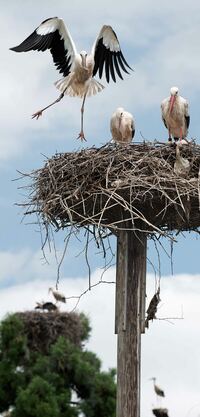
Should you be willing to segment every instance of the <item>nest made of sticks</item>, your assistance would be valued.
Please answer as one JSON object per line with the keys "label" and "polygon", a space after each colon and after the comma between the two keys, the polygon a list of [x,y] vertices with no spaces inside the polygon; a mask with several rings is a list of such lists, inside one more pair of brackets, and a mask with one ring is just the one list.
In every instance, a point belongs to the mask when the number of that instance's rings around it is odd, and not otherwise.
{"label": "nest made of sticks", "polygon": [[29,194],[26,201],[22,204],[26,209],[25,214],[37,213],[44,225],[53,224],[57,229],[72,226],[78,227],[92,225],[98,229],[107,228],[116,234],[119,229],[126,227],[137,229],[140,225],[148,233],[157,233],[164,234],[170,230],[197,230],[200,225],[200,146],[193,143],[184,146],[180,149],[181,155],[189,161],[189,170],[183,175],[177,175],[174,171],[174,166],[176,159],[176,153],[175,146],[170,146],[166,144],[145,142],[123,145],[109,144],[99,149],[95,148],[80,150],[82,151],[58,154],[47,160],[43,168],[24,175],[32,180],[28,186]]}
{"label": "nest made of sticks", "polygon": [[169,411],[165,408],[154,408],[153,410],[152,408],[152,413],[157,417],[169,417],[168,412]]}
{"label": "nest made of sticks", "polygon": [[19,312],[15,314],[23,322],[24,326],[24,331],[27,338],[27,345],[30,350],[39,352],[44,353],[48,353],[49,349],[52,344],[56,342],[59,336],[63,336],[64,337],[77,346],[81,346],[82,341],[85,339],[85,329],[83,321],[81,318],[81,316],[76,313],[50,312],[27,311],[25,312]]}

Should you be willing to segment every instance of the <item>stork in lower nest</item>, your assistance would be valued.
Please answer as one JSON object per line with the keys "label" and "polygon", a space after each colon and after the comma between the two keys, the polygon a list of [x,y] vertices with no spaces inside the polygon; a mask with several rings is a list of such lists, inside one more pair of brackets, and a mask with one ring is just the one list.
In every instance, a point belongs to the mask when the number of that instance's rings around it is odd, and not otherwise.
{"label": "stork in lower nest", "polygon": [[160,397],[165,397],[164,391],[157,385],[156,384],[156,379],[157,378],[153,377],[149,379],[153,380],[154,388],[154,390],[157,396]]}
{"label": "stork in lower nest", "polygon": [[56,301],[56,302],[60,302],[58,301],[65,303],[66,303],[66,299],[65,295],[61,293],[56,290],[54,290],[51,286],[49,289],[49,293],[50,291],[53,295]]}

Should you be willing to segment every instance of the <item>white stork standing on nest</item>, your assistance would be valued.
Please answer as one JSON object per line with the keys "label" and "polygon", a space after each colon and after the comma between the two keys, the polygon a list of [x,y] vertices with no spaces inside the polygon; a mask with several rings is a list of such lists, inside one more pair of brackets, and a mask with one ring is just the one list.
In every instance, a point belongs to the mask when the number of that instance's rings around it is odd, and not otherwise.
{"label": "white stork standing on nest", "polygon": [[44,51],[50,49],[55,64],[60,73],[65,77],[55,83],[56,87],[61,91],[61,95],[52,103],[32,115],[32,117],[37,119],[42,115],[43,111],[61,100],[65,94],[71,96],[76,96],[83,98],[81,110],[81,130],[78,138],[85,140],[83,128],[83,115],[86,96],[91,96],[102,90],[105,87],[93,78],[98,73],[101,80],[104,71],[108,84],[111,78],[116,83],[116,74],[123,80],[121,71],[128,73],[127,68],[131,69],[123,56],[117,36],[111,26],[104,25],[100,31],[94,43],[90,55],[85,51],[77,52],[76,47],[68,30],[65,25],[63,20],[57,17],[44,20],[34,31],[34,32],[19,45],[10,49],[16,52],[26,52],[32,50]]}
{"label": "white stork standing on nest", "polygon": [[65,295],[61,293],[56,290],[54,290],[51,286],[49,289],[49,293],[50,291],[53,295],[57,303],[59,301],[65,303],[66,303],[66,299]]}
{"label": "white stork standing on nest", "polygon": [[122,143],[130,143],[134,136],[135,132],[135,126],[132,114],[124,110],[123,108],[119,107],[113,114],[111,118],[110,125],[110,129],[112,134],[112,138],[115,142]]}
{"label": "white stork standing on nest", "polygon": [[162,101],[161,106],[162,119],[165,125],[168,130],[169,136],[169,143],[172,143],[172,135],[175,141],[176,141],[185,139],[187,135],[190,122],[190,119],[187,100],[179,95],[179,91],[177,87],[172,87],[170,90],[170,96]]}

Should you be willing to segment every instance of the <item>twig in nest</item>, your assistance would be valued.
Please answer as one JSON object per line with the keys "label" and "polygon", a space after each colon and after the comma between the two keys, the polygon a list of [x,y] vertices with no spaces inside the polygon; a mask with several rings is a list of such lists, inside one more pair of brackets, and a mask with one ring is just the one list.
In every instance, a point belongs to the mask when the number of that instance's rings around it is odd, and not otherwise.
{"label": "twig in nest", "polygon": [[91,288],[91,269],[88,257],[88,253],[89,237],[89,231],[85,232],[87,233],[87,237],[85,251],[85,257],[88,268],[88,276],[89,286],[88,288],[90,292]]}

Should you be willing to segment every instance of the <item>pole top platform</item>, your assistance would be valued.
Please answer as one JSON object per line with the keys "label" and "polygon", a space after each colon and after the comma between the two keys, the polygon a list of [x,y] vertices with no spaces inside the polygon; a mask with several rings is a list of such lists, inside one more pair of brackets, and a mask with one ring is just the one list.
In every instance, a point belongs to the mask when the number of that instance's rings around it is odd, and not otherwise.
{"label": "pole top platform", "polygon": [[[30,192],[24,204],[26,214],[37,213],[44,225],[53,225],[58,229],[70,226],[85,227],[92,225],[98,228],[107,228],[116,234],[120,229],[127,228],[136,230],[143,223],[143,231],[149,234],[156,233],[166,235],[171,231],[183,231],[198,230],[200,223],[200,146],[192,143],[179,147],[179,155],[175,146],[171,146],[167,144],[144,142],[125,145],[108,144],[100,148],[88,148],[78,151],[58,154],[46,160],[45,164],[41,169],[31,172],[28,176],[31,181],[28,187]],[[182,160],[187,162],[187,170],[177,173],[176,162]]]}

